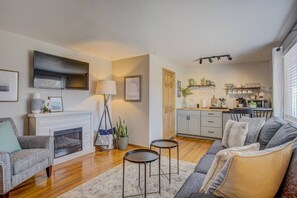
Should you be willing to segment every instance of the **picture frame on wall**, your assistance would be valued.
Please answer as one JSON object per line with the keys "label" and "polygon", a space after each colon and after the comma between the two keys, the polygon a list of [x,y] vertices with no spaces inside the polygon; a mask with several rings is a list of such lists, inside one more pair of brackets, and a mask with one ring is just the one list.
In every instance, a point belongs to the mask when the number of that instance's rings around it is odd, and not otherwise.
{"label": "picture frame on wall", "polygon": [[181,85],[181,81],[178,80],[177,83],[177,97],[181,97],[181,89],[180,91]]}
{"label": "picture frame on wall", "polygon": [[51,112],[63,112],[63,102],[62,97],[49,97],[51,104]]}
{"label": "picture frame on wall", "polygon": [[141,100],[141,77],[140,75],[137,75],[133,76],[126,76],[124,79],[124,97],[125,101],[136,102],[140,102]]}
{"label": "picture frame on wall", "polygon": [[6,70],[0,69],[0,102],[17,102],[19,98],[19,72],[17,71]]}

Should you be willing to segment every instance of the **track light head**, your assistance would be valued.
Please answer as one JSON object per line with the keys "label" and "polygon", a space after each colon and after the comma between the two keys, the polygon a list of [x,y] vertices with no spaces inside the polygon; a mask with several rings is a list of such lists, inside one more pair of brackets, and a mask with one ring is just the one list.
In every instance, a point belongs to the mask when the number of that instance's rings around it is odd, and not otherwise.
{"label": "track light head", "polygon": [[209,62],[212,63],[214,61],[210,58],[209,57]]}
{"label": "track light head", "polygon": [[218,56],[217,59],[220,63],[221,60],[221,57]]}
{"label": "track light head", "polygon": [[202,59],[200,59],[199,63],[202,64]]}
{"label": "track light head", "polygon": [[231,62],[232,58],[231,55],[230,57],[229,55],[228,58]]}
{"label": "track light head", "polygon": [[276,50],[278,53],[280,51],[280,47],[279,46]]}

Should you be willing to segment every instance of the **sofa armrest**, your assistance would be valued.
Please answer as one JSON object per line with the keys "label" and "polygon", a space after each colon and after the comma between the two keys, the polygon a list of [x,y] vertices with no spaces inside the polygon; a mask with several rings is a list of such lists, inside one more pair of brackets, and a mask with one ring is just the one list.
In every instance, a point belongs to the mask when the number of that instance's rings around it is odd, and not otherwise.
{"label": "sofa armrest", "polygon": [[10,191],[12,187],[12,172],[11,157],[10,153],[6,152],[1,152],[0,150],[0,194],[4,194]]}
{"label": "sofa armrest", "polygon": [[192,193],[190,196],[190,198],[217,198],[219,197],[212,195],[203,193],[195,192],[197,193]]}
{"label": "sofa armrest", "polygon": [[18,140],[22,149],[27,149],[44,148],[52,148],[53,146],[53,137],[49,136],[18,136]]}

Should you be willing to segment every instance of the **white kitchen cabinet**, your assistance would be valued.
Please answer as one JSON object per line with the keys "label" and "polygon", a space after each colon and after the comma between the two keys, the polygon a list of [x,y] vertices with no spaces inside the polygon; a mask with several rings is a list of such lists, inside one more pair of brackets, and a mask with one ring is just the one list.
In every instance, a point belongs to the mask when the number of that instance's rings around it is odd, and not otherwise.
{"label": "white kitchen cabinet", "polygon": [[207,111],[203,111],[201,114],[201,136],[217,138],[222,138],[223,132],[223,119],[222,112]]}
{"label": "white kitchen cabinet", "polygon": [[177,132],[181,134],[194,135],[200,135],[200,111],[192,111],[178,110],[177,113]]}

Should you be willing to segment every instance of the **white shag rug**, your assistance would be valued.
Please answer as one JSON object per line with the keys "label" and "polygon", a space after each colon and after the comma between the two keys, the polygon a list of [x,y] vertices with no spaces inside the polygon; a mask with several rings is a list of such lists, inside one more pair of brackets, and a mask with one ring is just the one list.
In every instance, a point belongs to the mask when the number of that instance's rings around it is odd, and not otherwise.
{"label": "white shag rug", "polygon": [[[122,197],[122,182],[123,168],[121,164],[115,167],[69,191],[58,197],[61,198],[111,198]],[[172,198],[177,192],[182,185],[193,171],[196,164],[183,161],[180,160],[180,170],[179,175],[175,174],[172,174],[171,179],[171,185],[165,175],[161,175],[161,194],[157,193],[152,194],[148,194],[147,197],[156,198]],[[125,196],[143,193],[144,189],[144,165],[141,164],[141,188],[138,187],[138,164],[131,163],[126,160],[125,175]],[[149,165],[147,165],[147,192],[158,192],[158,176],[153,176],[149,179]],[[169,172],[168,165],[168,158],[162,156],[161,167],[164,172],[167,173]],[[158,174],[158,161],[152,162],[152,174]],[[175,173],[177,172],[177,164],[175,159],[172,159],[172,172]]]}

